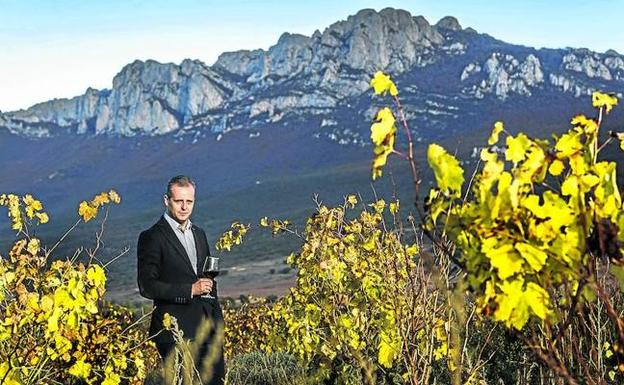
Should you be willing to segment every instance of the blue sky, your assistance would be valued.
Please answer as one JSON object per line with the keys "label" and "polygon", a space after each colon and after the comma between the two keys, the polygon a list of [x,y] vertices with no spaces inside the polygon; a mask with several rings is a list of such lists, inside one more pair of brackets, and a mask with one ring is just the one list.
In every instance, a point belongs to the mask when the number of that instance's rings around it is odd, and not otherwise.
{"label": "blue sky", "polygon": [[388,7],[405,9],[414,15],[423,15],[432,25],[445,15],[456,16],[463,27],[470,27],[505,41],[537,47],[585,47],[601,52],[611,48],[624,54],[624,30],[621,26],[624,13],[624,0],[596,0],[592,1],[482,0],[462,1],[440,0],[427,1],[323,0],[226,0],[181,0],[173,1],[151,0],[46,0],[0,0],[0,111],[11,111],[53,98],[70,97],[84,93],[86,87],[111,88],[113,76],[126,64],[136,59],[179,63],[185,58],[199,59],[211,65],[221,52],[242,49],[269,48],[284,31],[310,35],[317,29],[322,30],[334,22],[343,19],[363,8],[381,9]]}

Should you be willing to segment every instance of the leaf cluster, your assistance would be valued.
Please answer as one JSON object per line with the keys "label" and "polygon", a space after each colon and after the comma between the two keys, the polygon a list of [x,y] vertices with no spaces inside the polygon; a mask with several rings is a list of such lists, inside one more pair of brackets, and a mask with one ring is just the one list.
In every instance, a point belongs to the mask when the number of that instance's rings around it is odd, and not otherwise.
{"label": "leaf cluster", "polygon": [[[140,384],[146,376],[147,368],[154,366],[154,348],[141,350],[140,346],[150,346],[144,331],[138,328],[130,311],[122,307],[110,305],[104,302],[106,276],[103,266],[94,263],[82,264],[69,259],[50,261],[48,251],[41,249],[39,240],[28,236],[27,220],[37,218],[40,223],[48,222],[43,215],[41,203],[28,194],[20,200],[9,194],[6,198],[14,223],[13,228],[25,236],[14,243],[7,257],[0,257],[0,382],[8,384],[65,384],[78,383],[114,385],[123,384]],[[112,198],[105,192],[107,200]]]}

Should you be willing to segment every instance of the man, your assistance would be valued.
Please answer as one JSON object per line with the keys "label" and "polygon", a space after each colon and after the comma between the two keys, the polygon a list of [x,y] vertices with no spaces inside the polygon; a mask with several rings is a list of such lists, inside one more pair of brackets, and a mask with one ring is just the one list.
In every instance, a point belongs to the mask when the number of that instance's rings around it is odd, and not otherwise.
{"label": "man", "polygon": [[[212,279],[201,277],[204,261],[210,253],[205,232],[190,221],[195,201],[195,184],[189,177],[181,175],[173,178],[169,181],[164,199],[165,212],[158,222],[139,236],[137,252],[138,256],[138,284],[141,295],[153,300],[154,307],[150,327],[150,335],[153,336],[160,355],[164,359],[176,348],[172,332],[163,329],[163,318],[166,313],[176,318],[185,338],[194,341],[199,328],[211,322],[214,327],[206,341],[197,341],[200,345],[199,356],[195,358],[196,366],[201,371],[203,358],[209,355],[214,363],[211,370],[212,378],[210,384],[223,384],[224,372],[223,350],[222,339],[215,341],[218,332],[223,333],[223,317]],[[210,292],[213,298],[202,298]],[[215,359],[215,348],[218,354]]]}

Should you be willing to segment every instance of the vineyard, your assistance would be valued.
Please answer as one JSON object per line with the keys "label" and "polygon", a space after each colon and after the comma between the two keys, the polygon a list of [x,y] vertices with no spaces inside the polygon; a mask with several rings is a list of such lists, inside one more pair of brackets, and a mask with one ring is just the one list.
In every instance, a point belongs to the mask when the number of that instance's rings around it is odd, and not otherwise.
{"label": "vineyard", "polygon": [[[217,248],[224,252],[241,243],[248,231],[268,231],[277,237],[298,237],[303,245],[286,259],[297,272],[297,281],[288,294],[278,299],[252,298],[243,303],[225,303],[225,347],[228,384],[615,384],[624,382],[624,219],[616,162],[603,159],[603,150],[615,145],[624,151],[624,133],[600,131],[603,121],[618,102],[614,96],[596,92],[591,98],[597,116],[572,116],[568,132],[551,138],[534,138],[507,130],[503,122],[497,122],[481,151],[477,169],[465,170],[461,161],[438,144],[429,145],[426,159],[436,181],[431,191],[421,192],[423,160],[414,158],[414,144],[397,87],[388,75],[378,72],[370,82],[376,96],[390,99],[392,106],[380,109],[370,129],[373,152],[371,179],[383,178],[388,157],[397,157],[411,170],[412,180],[396,182],[413,184],[413,202],[384,197],[365,203],[356,195],[345,196],[343,204],[332,208],[319,203],[303,229],[295,229],[287,219],[263,218],[254,226],[236,223],[217,241]],[[147,334],[148,313],[141,309],[129,309],[104,301],[107,267],[99,262],[99,232],[94,247],[78,250],[73,257],[58,259],[54,252],[58,245],[42,245],[32,230],[51,221],[41,202],[31,195],[1,194],[0,204],[6,207],[17,240],[0,259],[0,384],[162,384],[157,350]],[[113,189],[78,205],[76,225],[101,219],[103,232],[108,210],[122,199]],[[194,354],[183,354],[172,370],[190,366]],[[201,383],[205,376],[180,376],[179,383]],[[193,344],[179,338],[180,352],[193,352]],[[169,319],[165,327],[175,329],[175,319]]]}

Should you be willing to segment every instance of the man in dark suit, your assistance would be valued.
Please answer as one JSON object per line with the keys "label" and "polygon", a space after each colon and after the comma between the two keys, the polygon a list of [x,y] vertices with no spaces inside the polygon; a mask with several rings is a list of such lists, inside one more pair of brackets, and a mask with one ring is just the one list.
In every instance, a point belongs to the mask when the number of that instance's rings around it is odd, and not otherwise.
{"label": "man in dark suit", "polygon": [[[154,309],[151,320],[150,331],[163,360],[176,348],[172,332],[163,329],[163,318],[166,313],[176,318],[180,329],[184,333],[184,338],[195,341],[199,328],[211,322],[214,327],[205,341],[200,341],[199,355],[195,360],[197,369],[201,371],[203,359],[209,355],[213,363],[211,372],[212,378],[211,384],[224,384],[223,338],[216,338],[223,333],[223,317],[216,293],[216,286],[212,279],[203,277],[201,270],[206,258],[210,253],[205,232],[190,221],[195,199],[195,184],[188,176],[176,176],[169,181],[164,200],[166,211],[156,224],[140,234],[138,242],[138,284],[141,295],[153,300]],[[208,293],[212,294],[210,299],[205,297]]]}

